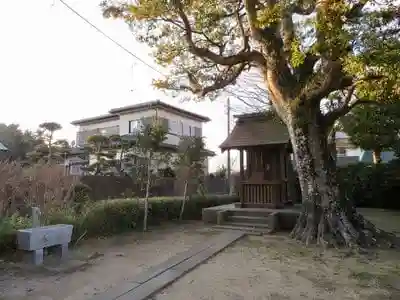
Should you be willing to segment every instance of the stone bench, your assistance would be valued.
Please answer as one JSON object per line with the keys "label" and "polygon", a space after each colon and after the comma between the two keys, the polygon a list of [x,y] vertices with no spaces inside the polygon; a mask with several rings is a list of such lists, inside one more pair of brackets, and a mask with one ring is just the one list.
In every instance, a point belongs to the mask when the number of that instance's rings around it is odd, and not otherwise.
{"label": "stone bench", "polygon": [[36,265],[43,265],[44,248],[55,246],[57,246],[62,259],[65,258],[68,252],[68,244],[70,243],[72,235],[73,225],[65,224],[57,224],[59,225],[44,226],[19,230],[18,229],[17,236],[17,241],[18,249],[23,250],[28,252],[28,256],[31,261]]}

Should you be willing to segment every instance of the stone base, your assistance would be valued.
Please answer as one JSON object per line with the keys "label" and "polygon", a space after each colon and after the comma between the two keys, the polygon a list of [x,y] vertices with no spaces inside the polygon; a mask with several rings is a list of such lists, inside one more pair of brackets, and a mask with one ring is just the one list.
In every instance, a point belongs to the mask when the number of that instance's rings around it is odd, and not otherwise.
{"label": "stone base", "polygon": [[269,204],[251,203],[241,203],[239,202],[234,204],[236,208],[259,208],[276,209],[283,209],[285,205],[281,204],[275,204],[267,203]]}
{"label": "stone base", "polygon": [[224,225],[228,225],[233,222],[229,220],[232,216],[248,216],[244,218],[251,226],[256,227],[257,223],[252,224],[252,218],[257,219],[265,217],[269,229],[274,232],[279,231],[289,231],[293,229],[300,213],[300,206],[296,205],[282,209],[260,208],[237,208],[235,204],[228,207],[224,205],[223,206],[219,206],[203,209],[203,221],[209,224]]}
{"label": "stone base", "polygon": [[29,264],[34,264],[32,265],[38,266],[43,265],[44,257],[44,249],[38,249],[40,250],[30,251],[26,251],[24,255],[24,261]]}
{"label": "stone base", "polygon": [[[37,249],[39,250],[28,251],[24,251],[24,260],[27,264],[28,263],[32,264],[36,266],[40,266],[44,264],[45,249]],[[59,245],[55,246],[56,253],[62,261],[66,260],[68,257],[68,244],[62,244],[64,245]]]}

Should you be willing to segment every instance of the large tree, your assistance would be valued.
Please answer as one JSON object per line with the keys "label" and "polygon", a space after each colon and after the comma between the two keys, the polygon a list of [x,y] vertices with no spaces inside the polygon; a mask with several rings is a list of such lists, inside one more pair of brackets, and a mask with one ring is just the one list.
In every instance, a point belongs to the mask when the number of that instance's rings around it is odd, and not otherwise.
{"label": "large tree", "polygon": [[7,147],[9,151],[8,155],[10,159],[19,160],[23,160],[27,158],[27,153],[33,150],[36,144],[40,143],[32,132],[28,131],[22,131],[18,124],[11,124],[7,125],[3,123],[0,123],[0,142],[4,144]]}
{"label": "large tree", "polygon": [[205,149],[205,145],[203,137],[183,136],[178,146],[178,154],[175,163],[178,175],[178,180],[183,180],[184,184],[184,191],[183,198],[180,215],[180,220],[184,219],[183,218],[184,211],[189,192],[188,189],[193,185],[197,187],[197,189],[202,188],[201,185],[203,181],[204,173],[204,162],[208,155]]}
{"label": "large tree", "polygon": [[48,147],[48,163],[51,164],[53,156],[53,148],[54,136],[55,132],[61,130],[62,126],[58,123],[54,122],[44,122],[39,125],[39,131],[41,131],[42,135],[47,143]]}
{"label": "large tree", "polygon": [[154,169],[158,169],[159,164],[167,162],[169,159],[169,153],[164,151],[162,145],[167,138],[167,132],[160,123],[156,116],[150,124],[143,125],[140,131],[137,133],[135,145],[133,151],[140,157],[145,159],[145,164],[146,190],[144,202],[145,206],[144,209],[143,230],[147,231],[148,221],[149,203],[150,191],[152,183],[152,177]]}
{"label": "large tree", "polygon": [[[352,247],[364,244],[366,226],[377,237],[383,236],[369,224],[347,203],[339,202],[339,190],[336,181],[335,165],[330,154],[327,139],[328,133],[337,119],[365,100],[358,89],[372,81],[379,81],[393,87],[398,83],[399,58],[399,8],[389,0],[381,0],[377,6],[372,0],[200,0],[137,0],[133,2],[103,2],[104,15],[122,18],[128,22],[139,40],[154,48],[156,61],[171,71],[165,79],[155,81],[155,85],[160,88],[188,91],[201,98],[214,97],[223,89],[235,83],[242,74],[253,68],[258,70],[269,93],[269,98],[277,113],[287,126],[296,160],[303,200],[303,210],[292,233],[294,237],[308,243],[339,243]],[[343,95],[336,108],[324,113],[321,109],[321,102],[331,94],[340,91]],[[396,76],[387,77],[394,69]]]}
{"label": "large tree", "polygon": [[392,104],[378,105],[374,106],[368,105],[360,105],[354,109],[340,120],[340,127],[348,136],[353,145],[365,150],[372,150],[374,163],[377,164],[381,162],[381,152],[387,150],[392,150],[397,144],[399,140],[400,124],[400,102]]}

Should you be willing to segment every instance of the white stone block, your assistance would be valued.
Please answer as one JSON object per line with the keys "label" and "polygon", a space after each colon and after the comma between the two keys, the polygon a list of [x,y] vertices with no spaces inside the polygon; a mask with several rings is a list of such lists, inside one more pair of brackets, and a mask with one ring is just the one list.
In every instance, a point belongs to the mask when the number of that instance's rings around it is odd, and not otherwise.
{"label": "white stone block", "polygon": [[33,251],[57,245],[67,245],[71,240],[72,235],[73,225],[67,224],[56,224],[58,225],[45,226],[33,228],[18,230],[17,235],[17,244],[19,249],[29,251]]}

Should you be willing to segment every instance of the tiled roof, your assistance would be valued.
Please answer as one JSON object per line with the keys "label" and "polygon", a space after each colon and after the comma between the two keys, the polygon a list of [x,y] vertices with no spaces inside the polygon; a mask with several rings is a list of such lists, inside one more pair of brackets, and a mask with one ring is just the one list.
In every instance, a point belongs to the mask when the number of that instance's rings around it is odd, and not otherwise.
{"label": "tiled roof", "polygon": [[78,125],[91,124],[111,120],[116,120],[119,118],[119,114],[125,114],[129,113],[149,110],[158,108],[163,109],[172,113],[203,122],[209,122],[210,118],[182,109],[158,100],[155,101],[150,101],[122,107],[118,108],[114,108],[109,111],[109,113],[104,115],[76,120],[70,123],[73,125]]}
{"label": "tiled roof", "polygon": [[194,113],[166,103],[159,100],[151,101],[123,107],[111,109],[109,112],[112,114],[126,113],[147,110],[151,109],[160,108],[172,112],[170,113],[178,114],[194,119],[198,120],[202,122],[206,122],[210,121],[210,118]]}
{"label": "tiled roof", "polygon": [[286,127],[280,120],[264,115],[257,114],[259,115],[251,114],[253,115],[246,115],[238,116],[238,120],[232,132],[220,146],[222,150],[232,149],[251,146],[256,146],[278,144],[284,144],[289,143],[289,135]]}

